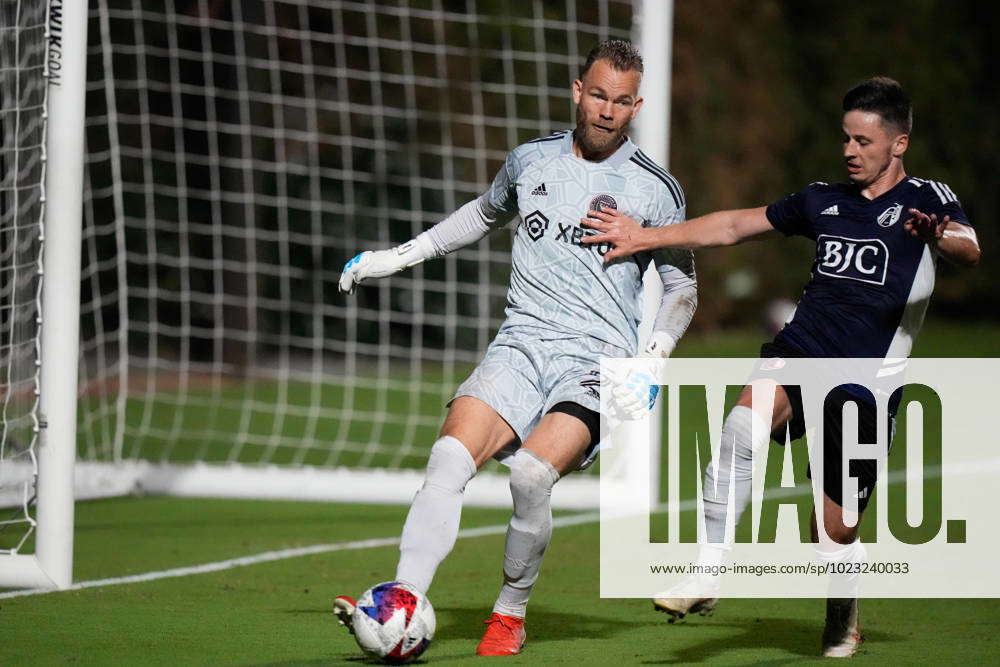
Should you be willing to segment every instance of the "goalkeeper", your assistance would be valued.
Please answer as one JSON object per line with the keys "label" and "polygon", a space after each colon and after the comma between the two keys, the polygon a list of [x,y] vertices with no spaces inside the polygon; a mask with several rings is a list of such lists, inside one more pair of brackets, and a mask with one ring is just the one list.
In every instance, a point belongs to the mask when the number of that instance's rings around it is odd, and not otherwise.
{"label": "goalkeeper", "polygon": [[[581,240],[588,233],[578,222],[587,210],[615,209],[656,228],[685,219],[685,195],[676,180],[641,152],[625,133],[643,103],[638,92],[643,67],[640,54],[627,42],[609,39],[592,49],[572,90],[577,127],[525,143],[510,152],[488,191],[414,239],[394,249],[361,253],[345,265],[339,288],[348,294],[365,279],[384,277],[475,242],[520,216],[513,244],[511,275],[505,319],[479,366],[457,390],[428,461],[425,482],[412,503],[402,533],[396,578],[426,593],[439,564],[452,549],[458,533],[464,486],[492,456],[509,466],[513,513],[508,528],[503,565],[503,584],[477,653],[481,655],[517,655],[523,646],[525,608],[552,533],[550,492],[560,477],[589,465],[596,458],[599,438],[600,359],[636,356],[643,270],[653,261],[665,288],[646,356],[666,357],[686,329],[696,307],[696,282],[690,250],[661,250],[606,264],[602,259],[611,246],[587,246]],[[625,378],[614,394],[622,412],[636,417],[652,405],[650,385]],[[340,597],[334,605],[342,622],[354,610],[348,600]]]}

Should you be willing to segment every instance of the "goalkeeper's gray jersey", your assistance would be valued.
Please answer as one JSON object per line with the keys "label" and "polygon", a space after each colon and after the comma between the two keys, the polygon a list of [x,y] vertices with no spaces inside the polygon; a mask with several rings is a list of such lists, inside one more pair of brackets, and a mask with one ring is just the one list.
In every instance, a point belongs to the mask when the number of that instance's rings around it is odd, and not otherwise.
{"label": "goalkeeper's gray jersey", "polygon": [[679,277],[691,284],[695,280],[692,253],[687,250],[657,250],[603,264],[603,256],[610,246],[581,244],[582,237],[593,232],[579,224],[589,209],[614,208],[647,226],[666,226],[685,219],[685,198],[679,183],[628,140],[611,156],[600,163],[588,161],[574,155],[572,131],[564,131],[523,144],[511,151],[488,192],[479,199],[483,212],[500,226],[520,216],[513,245],[511,277],[503,332],[529,327],[542,337],[588,336],[621,349],[624,355],[635,355],[638,344],[637,328],[641,315],[642,274],[652,258],[666,283]]}

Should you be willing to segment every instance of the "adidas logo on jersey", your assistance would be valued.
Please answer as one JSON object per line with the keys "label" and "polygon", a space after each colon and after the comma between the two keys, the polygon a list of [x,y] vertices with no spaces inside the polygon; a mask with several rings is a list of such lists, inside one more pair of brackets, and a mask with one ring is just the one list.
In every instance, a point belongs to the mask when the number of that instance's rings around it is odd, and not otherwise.
{"label": "adidas logo on jersey", "polygon": [[544,182],[531,191],[531,195],[536,196],[547,196],[548,194]]}
{"label": "adidas logo on jersey", "polygon": [[838,205],[833,205],[822,211],[821,211],[820,215],[832,215],[834,216],[839,215]]}

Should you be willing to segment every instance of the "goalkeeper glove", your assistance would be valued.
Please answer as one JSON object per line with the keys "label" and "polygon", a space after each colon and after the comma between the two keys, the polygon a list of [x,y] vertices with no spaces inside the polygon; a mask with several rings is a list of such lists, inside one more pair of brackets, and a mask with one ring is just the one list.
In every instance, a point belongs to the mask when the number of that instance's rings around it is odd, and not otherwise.
{"label": "goalkeeper glove", "polygon": [[346,263],[342,272],[339,283],[340,293],[352,294],[356,286],[367,279],[386,277],[416,265],[435,254],[430,241],[422,234],[415,239],[391,249],[378,251],[366,251],[357,255]]}
{"label": "goalkeeper glove", "polygon": [[640,420],[654,405],[660,387],[654,383],[654,375],[644,366],[633,367],[624,372],[619,379],[612,378],[611,391],[611,403],[614,416],[622,420]]}
{"label": "goalkeeper glove", "polygon": [[664,332],[654,332],[642,355],[643,361],[636,361],[628,365],[622,373],[611,378],[611,403],[616,417],[626,420],[638,420],[654,407],[660,388],[656,381],[660,364],[672,352],[675,345],[673,338]]}
{"label": "goalkeeper glove", "polygon": [[664,359],[668,358],[674,349],[676,342],[672,336],[662,331],[654,331],[651,335],[650,340],[641,356],[645,358],[653,358]]}

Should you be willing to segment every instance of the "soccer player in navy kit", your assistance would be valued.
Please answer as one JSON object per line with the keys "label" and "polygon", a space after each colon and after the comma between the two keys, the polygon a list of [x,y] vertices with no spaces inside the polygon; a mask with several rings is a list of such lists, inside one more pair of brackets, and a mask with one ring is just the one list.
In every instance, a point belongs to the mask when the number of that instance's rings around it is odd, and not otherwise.
{"label": "soccer player in navy kit", "polygon": [[[601,232],[583,241],[614,244],[605,261],[637,252],[666,247],[694,249],[729,245],[779,234],[805,236],[817,243],[812,273],[790,322],[761,351],[761,357],[906,358],[920,326],[934,285],[934,269],[938,256],[961,266],[974,267],[981,258],[977,238],[953,190],[943,183],[907,176],[903,163],[912,125],[912,109],[909,98],[895,80],[877,76],[851,89],[843,98],[843,157],[850,182],[838,184],[815,183],[766,207],[716,212],[669,227],[645,228],[616,211],[591,212],[583,224]],[[751,453],[766,445],[771,433],[789,426],[793,438],[802,435],[795,430],[797,399],[778,386],[771,421],[751,410],[751,391],[748,385],[724,423],[722,441],[734,448],[736,521],[748,502]],[[864,561],[864,548],[857,539],[859,520],[847,526],[842,513],[840,451],[825,453],[823,517],[826,536],[814,536],[820,558],[831,563],[854,563]],[[710,465],[705,473],[704,495],[708,544],[703,545],[699,559],[706,564],[721,563],[731,544],[725,537],[730,457],[734,451],[720,451],[718,487]],[[853,656],[859,642],[857,597],[829,598],[822,650],[829,657]],[[675,591],[653,599],[657,608],[675,617],[712,610],[716,599],[685,595]],[[859,474],[858,513],[863,512],[875,483],[876,469],[873,463]],[[875,432],[874,407],[858,401],[861,428]],[[841,442],[840,433],[826,432],[826,441]],[[846,394],[835,408],[857,398]]]}

